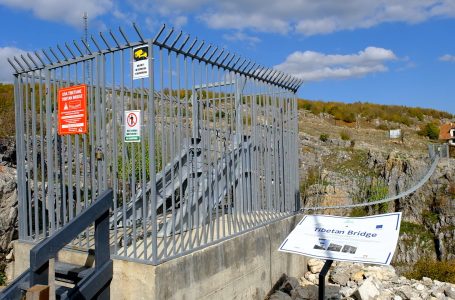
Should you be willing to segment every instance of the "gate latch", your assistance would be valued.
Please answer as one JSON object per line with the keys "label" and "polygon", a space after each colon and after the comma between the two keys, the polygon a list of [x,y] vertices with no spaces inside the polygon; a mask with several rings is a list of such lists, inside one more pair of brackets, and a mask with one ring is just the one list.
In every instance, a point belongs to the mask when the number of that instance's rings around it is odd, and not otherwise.
{"label": "gate latch", "polygon": [[104,154],[99,146],[96,151],[95,156],[97,161],[100,161],[104,159]]}

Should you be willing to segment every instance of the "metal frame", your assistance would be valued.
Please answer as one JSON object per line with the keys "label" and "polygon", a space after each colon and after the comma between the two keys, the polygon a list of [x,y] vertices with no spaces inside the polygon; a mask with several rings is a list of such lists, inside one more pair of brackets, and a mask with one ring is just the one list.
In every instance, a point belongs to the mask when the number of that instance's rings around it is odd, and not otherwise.
{"label": "metal frame", "polygon": [[17,278],[3,291],[0,294],[0,299],[22,299],[26,289],[35,285],[49,285],[49,260],[56,258],[59,251],[72,241],[81,232],[94,223],[95,239],[95,258],[96,264],[92,271],[72,288],[65,292],[60,298],[63,299],[95,299],[109,299],[110,291],[110,284],[113,274],[113,263],[110,258],[109,249],[109,209],[111,205],[113,197],[112,189],[102,193],[91,206],[50,237],[42,241],[32,248],[30,252],[30,268]]}
{"label": "metal frame", "polygon": [[[298,121],[296,92],[303,81],[278,71],[266,68],[234,54],[176,32],[163,26],[153,39],[145,39],[137,26],[132,24],[137,37],[133,43],[120,27],[118,33],[100,34],[98,39],[91,35],[90,43],[82,41],[8,59],[15,71],[15,90],[19,192],[19,237],[23,240],[37,241],[52,234],[84,211],[101,191],[111,188],[115,191],[110,222],[112,254],[118,258],[156,264],[191,252],[285,217],[298,210]],[[57,93],[59,89],[77,84],[87,84],[88,134],[62,137],[57,134]],[[123,136],[124,110],[141,110],[144,122],[141,143],[124,143]],[[139,45],[148,45],[150,78],[132,80],[131,72],[132,49]],[[72,248],[89,249],[93,242],[93,230],[89,228],[72,242]]]}

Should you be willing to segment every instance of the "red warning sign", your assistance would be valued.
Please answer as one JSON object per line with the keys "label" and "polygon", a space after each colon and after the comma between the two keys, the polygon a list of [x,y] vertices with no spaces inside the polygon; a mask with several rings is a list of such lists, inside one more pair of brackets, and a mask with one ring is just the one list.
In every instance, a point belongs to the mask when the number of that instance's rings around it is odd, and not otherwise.
{"label": "red warning sign", "polygon": [[87,121],[86,98],[86,85],[78,85],[60,89],[58,91],[58,131],[59,135],[74,134],[83,134],[87,132]]}
{"label": "red warning sign", "polygon": [[134,127],[137,123],[137,119],[138,119],[136,114],[132,112],[130,114],[129,112],[127,119],[127,123],[129,127]]}

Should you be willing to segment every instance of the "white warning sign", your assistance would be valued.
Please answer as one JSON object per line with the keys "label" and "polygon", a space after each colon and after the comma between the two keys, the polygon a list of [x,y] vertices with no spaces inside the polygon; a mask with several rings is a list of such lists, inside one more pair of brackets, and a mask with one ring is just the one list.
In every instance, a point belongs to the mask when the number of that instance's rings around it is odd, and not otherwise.
{"label": "white warning sign", "polygon": [[149,55],[148,51],[149,49],[148,45],[144,45],[133,48],[133,80],[144,78],[148,78],[149,76]]}
{"label": "white warning sign", "polygon": [[124,134],[124,141],[127,142],[140,142],[141,140],[141,111],[139,110],[133,110],[129,111],[125,111],[125,120],[124,129],[125,127]]}

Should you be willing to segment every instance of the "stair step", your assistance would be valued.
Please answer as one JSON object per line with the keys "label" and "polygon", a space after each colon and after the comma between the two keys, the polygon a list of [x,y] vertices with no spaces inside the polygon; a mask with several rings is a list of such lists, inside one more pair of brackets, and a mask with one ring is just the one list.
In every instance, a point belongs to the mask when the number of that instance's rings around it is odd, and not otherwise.
{"label": "stair step", "polygon": [[56,286],[56,299],[65,299],[65,293],[71,290],[71,288],[64,286]]}
{"label": "stair step", "polygon": [[60,262],[55,262],[55,277],[56,281],[59,281],[72,284],[77,284],[81,280],[92,272],[93,268],[89,267],[66,263]]}

